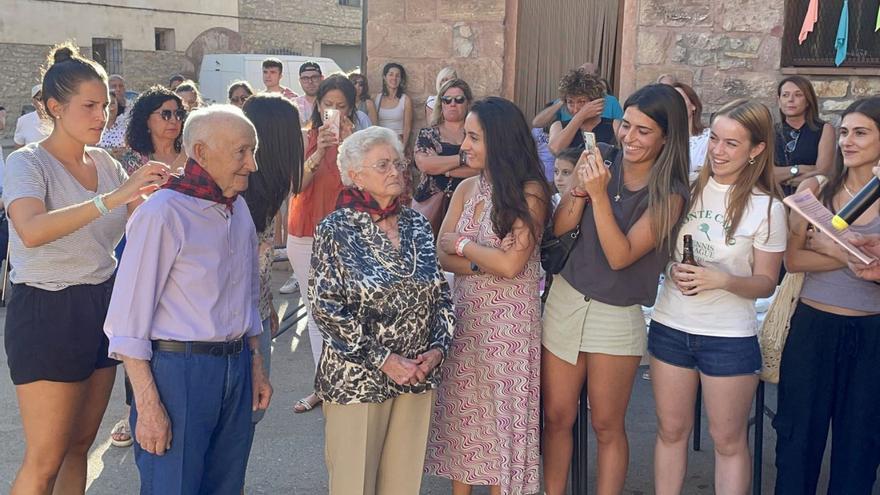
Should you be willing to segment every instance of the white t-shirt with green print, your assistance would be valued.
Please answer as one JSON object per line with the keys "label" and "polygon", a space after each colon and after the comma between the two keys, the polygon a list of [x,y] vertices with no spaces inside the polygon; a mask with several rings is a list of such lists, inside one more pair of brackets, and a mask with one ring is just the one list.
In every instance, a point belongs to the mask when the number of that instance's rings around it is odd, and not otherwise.
{"label": "white t-shirt with green print", "polygon": [[[726,241],[725,217],[728,192],[731,186],[719,184],[711,177],[700,198],[695,198],[679,234],[675,260],[680,260],[684,234],[689,234],[693,237],[694,255],[700,265],[729,273],[736,276],[749,276],[753,273],[754,249],[766,252],[782,252],[786,250],[787,232],[787,217],[785,207],[781,202],[755,190],[730,242]],[[653,319],[666,326],[692,334],[727,337],[749,337],[757,334],[755,300],[741,297],[725,290],[709,290],[693,296],[684,296],[668,278],[661,287],[654,310]],[[766,208],[771,200],[769,219]]]}

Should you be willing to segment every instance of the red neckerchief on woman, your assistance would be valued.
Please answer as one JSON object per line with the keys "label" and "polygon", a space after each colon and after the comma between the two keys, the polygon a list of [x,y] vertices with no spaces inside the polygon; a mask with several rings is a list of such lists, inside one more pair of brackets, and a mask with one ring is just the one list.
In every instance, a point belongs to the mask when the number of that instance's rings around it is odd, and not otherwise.
{"label": "red neckerchief on woman", "polygon": [[189,158],[185,166],[183,175],[171,175],[167,183],[162,186],[162,188],[169,189],[194,197],[218,203],[225,205],[228,211],[232,214],[233,204],[236,199],[237,195],[232,197],[225,197],[222,191],[208,172],[197,163],[194,159]]}
{"label": "red neckerchief on woman", "polygon": [[395,198],[387,207],[381,208],[378,203],[368,192],[362,191],[352,187],[346,187],[339,194],[336,205],[336,209],[345,208],[351,208],[355,210],[378,216],[376,222],[398,214],[400,210],[401,204],[399,198]]}

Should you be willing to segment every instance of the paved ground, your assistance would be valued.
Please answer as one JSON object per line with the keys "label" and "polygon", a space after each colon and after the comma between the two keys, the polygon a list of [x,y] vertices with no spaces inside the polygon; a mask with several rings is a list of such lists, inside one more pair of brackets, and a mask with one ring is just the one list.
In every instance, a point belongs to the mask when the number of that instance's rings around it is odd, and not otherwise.
{"label": "paved ground", "polygon": [[[326,494],[326,472],[323,460],[323,422],[320,411],[297,415],[291,412],[292,403],[309,392],[312,381],[313,366],[304,325],[300,325],[277,338],[273,345],[271,381],[276,390],[272,405],[257,429],[249,466],[246,492],[250,494]],[[137,493],[137,473],[130,448],[121,449],[110,446],[108,434],[114,423],[125,414],[120,370],[113,396],[95,445],[90,455],[88,495],[112,495]],[[655,420],[650,382],[638,378],[628,416],[628,428],[631,444],[631,461],[625,494],[652,494],[652,453],[655,430]],[[0,379],[0,443],[6,447],[0,453],[0,486],[9,487],[24,448],[13,387],[8,379]],[[703,450],[690,453],[690,468],[684,494],[713,494],[713,458],[711,440],[704,425],[702,437]],[[771,494],[775,473],[773,467],[775,434],[767,420],[764,429],[764,493]],[[426,477],[421,494],[449,494],[449,484],[444,480]],[[767,404],[775,409],[775,387],[767,387]],[[288,273],[278,269],[274,276],[276,288],[285,281]],[[591,494],[594,490],[595,451],[590,453],[591,469]],[[5,369],[5,353],[0,358],[0,368]],[[0,318],[5,319],[5,310],[0,310]],[[476,490],[475,494],[485,494],[486,490]]]}

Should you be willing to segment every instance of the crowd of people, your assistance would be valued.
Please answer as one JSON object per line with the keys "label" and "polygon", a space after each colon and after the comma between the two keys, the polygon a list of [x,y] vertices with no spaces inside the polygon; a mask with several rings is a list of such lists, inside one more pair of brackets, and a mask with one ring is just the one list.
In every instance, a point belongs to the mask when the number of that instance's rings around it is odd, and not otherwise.
{"label": "crowd of people", "polygon": [[[592,63],[573,69],[559,79],[559,96],[529,122],[515,103],[496,96],[477,97],[452,66],[437,74],[436,94],[425,103],[427,126],[415,132],[405,67],[391,61],[382,70],[382,89],[372,98],[364,74],[327,74],[313,61],[297,68],[303,96],[280,84],[285,66],[276,58],[263,61],[263,91],[242,80],[229,85],[227,104],[205,105],[196,83],[178,75],[127,100],[125,82],[65,43],[52,50],[40,84],[31,90],[35,111],[20,118],[14,137],[19,148],[6,161],[2,195],[9,219],[11,283],[4,342],[26,442],[12,494],[84,493],[88,450],[95,440],[120,363],[124,365],[129,416],[111,432],[114,446],[133,445],[142,494],[241,494],[257,424],[271,403],[270,364],[272,339],[280,330],[270,279],[276,248],[282,244],[294,273],[281,292],[302,291],[314,369],[314,391],[293,406],[298,414],[321,406],[330,494],[417,494],[425,473],[447,478],[455,495],[482,484],[498,495],[565,493],[581,390],[586,386],[597,447],[597,492],[621,494],[628,474],[629,450],[625,418],[638,368],[647,351],[657,416],[653,483],[658,494],[682,493],[698,386],[702,387],[715,454],[715,492],[744,494],[752,479],[747,420],[763,366],[756,303],[799,276],[781,366],[777,417],[776,493],[815,493],[830,424],[834,424],[829,493],[871,494],[880,460],[875,420],[880,416],[880,261],[865,265],[782,204],[786,194],[811,190],[828,209],[837,211],[880,172],[880,97],[861,98],[843,112],[838,129],[818,118],[819,101],[809,80],[793,75],[778,83],[778,116],[756,100],[736,99],[718,109],[705,126],[699,95],[692,87],[667,75],[618,102]],[[880,259],[880,208],[875,205],[851,224],[854,245]]]}

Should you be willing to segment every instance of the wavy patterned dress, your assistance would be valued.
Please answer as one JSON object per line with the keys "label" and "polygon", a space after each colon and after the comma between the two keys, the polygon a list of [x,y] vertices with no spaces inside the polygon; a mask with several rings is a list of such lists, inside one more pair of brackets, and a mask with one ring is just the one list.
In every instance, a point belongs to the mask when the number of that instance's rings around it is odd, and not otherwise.
{"label": "wavy patterned dress", "polygon": [[[474,485],[500,485],[502,495],[532,494],[539,492],[539,407],[541,318],[538,288],[542,273],[537,246],[523,271],[512,279],[483,274],[456,277],[453,293],[457,321],[452,345],[442,367],[441,382],[433,415],[426,460],[426,473]],[[466,202],[456,230],[483,245],[498,247],[503,242],[493,232],[491,218],[491,186],[481,178],[478,194]],[[485,206],[475,219],[475,209],[481,201]]]}

